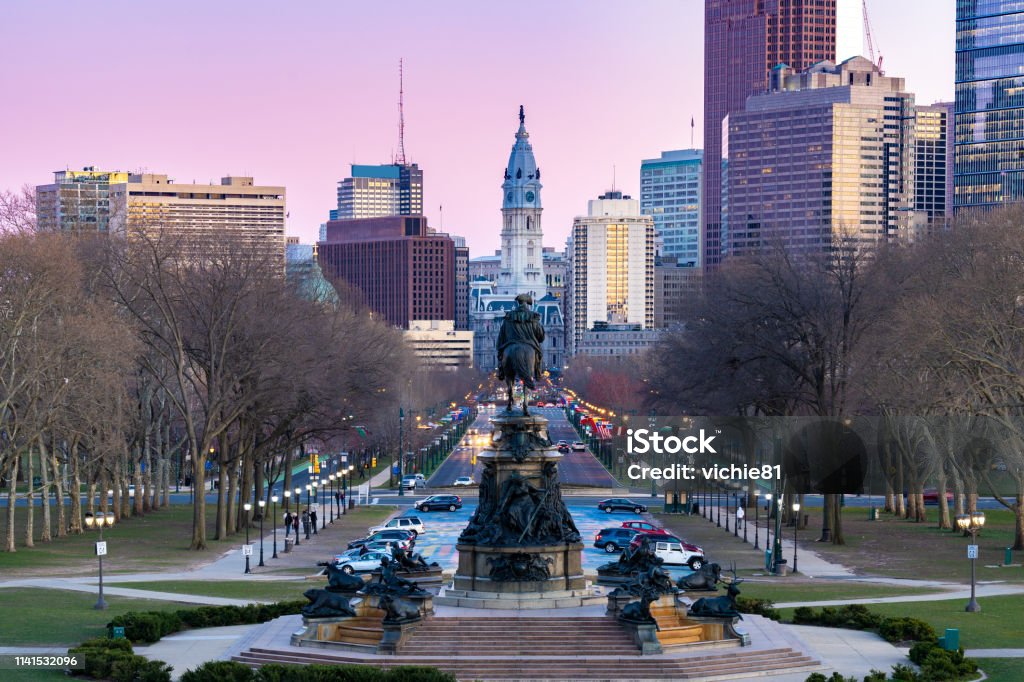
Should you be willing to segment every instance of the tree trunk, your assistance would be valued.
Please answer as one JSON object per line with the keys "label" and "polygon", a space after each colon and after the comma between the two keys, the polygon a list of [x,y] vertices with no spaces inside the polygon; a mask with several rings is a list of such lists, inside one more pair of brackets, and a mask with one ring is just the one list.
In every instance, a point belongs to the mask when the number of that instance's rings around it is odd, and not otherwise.
{"label": "tree trunk", "polygon": [[238,498],[239,469],[237,460],[232,460],[230,464],[225,467],[227,469],[226,478],[228,488],[227,505],[227,515],[228,533],[233,534],[238,533],[242,526],[239,522],[239,518],[240,508]]}
{"label": "tree trunk", "polygon": [[79,470],[78,455],[78,444],[76,439],[71,446],[69,455],[72,474],[71,487],[70,491],[71,505],[70,532],[74,534],[82,534],[81,498],[80,493],[81,482]]}
{"label": "tree trunk", "polygon": [[26,484],[27,488],[26,501],[27,499],[25,538],[25,547],[34,547],[34,491],[32,486],[34,475],[33,457],[31,444],[30,443],[25,452],[26,462]]}
{"label": "tree trunk", "polygon": [[37,440],[38,444],[39,458],[39,464],[42,488],[40,496],[42,506],[43,526],[40,538],[42,542],[50,542],[52,539],[51,529],[52,525],[52,520],[50,502],[50,489],[49,462],[50,456],[44,441],[44,437],[40,435]]}
{"label": "tree trunk", "polygon": [[189,445],[192,450],[191,456],[194,464],[193,479],[193,530],[190,548],[194,550],[203,550],[207,549],[206,532],[206,526],[205,479],[205,473],[206,453],[191,439]]}
{"label": "tree trunk", "polygon": [[938,529],[950,529],[952,524],[951,521],[947,499],[947,495],[948,483],[946,474],[942,467],[939,467],[937,485],[937,489],[939,510]]}
{"label": "tree trunk", "polygon": [[842,499],[842,495],[832,495],[832,544],[837,545],[845,545],[845,539],[843,530],[842,515],[842,507],[841,503]]}
{"label": "tree trunk", "polygon": [[[291,491],[292,475],[292,448],[290,445],[285,449],[284,462],[284,476],[283,491]],[[290,497],[284,497],[284,507],[285,511],[289,511],[289,503]]]}
{"label": "tree trunk", "polygon": [[141,444],[137,444],[134,449],[132,481],[135,491],[134,498],[131,499],[132,507],[132,514],[136,516],[142,516],[145,512],[145,506],[146,490],[144,486],[142,470],[143,466],[143,452]]}
{"label": "tree trunk", "polygon": [[228,528],[227,465],[221,462],[218,472],[217,523],[216,533],[215,537],[219,540],[228,538]]}
{"label": "tree trunk", "polygon": [[18,468],[18,458],[15,454],[11,460],[9,470],[10,470],[8,484],[8,501],[6,513],[7,524],[5,542],[5,551],[10,552],[16,552],[15,539],[15,524],[16,492]]}

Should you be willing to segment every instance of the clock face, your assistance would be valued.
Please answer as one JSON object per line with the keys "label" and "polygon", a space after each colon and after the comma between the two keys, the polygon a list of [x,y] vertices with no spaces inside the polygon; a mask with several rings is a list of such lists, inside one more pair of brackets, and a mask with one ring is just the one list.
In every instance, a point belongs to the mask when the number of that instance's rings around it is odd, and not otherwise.
{"label": "clock face", "polygon": [[513,199],[513,194],[511,191],[507,193],[507,199],[510,203]]}
{"label": "clock face", "polygon": [[535,198],[535,194],[531,191],[527,191],[525,197],[527,202],[531,203],[533,202]]}

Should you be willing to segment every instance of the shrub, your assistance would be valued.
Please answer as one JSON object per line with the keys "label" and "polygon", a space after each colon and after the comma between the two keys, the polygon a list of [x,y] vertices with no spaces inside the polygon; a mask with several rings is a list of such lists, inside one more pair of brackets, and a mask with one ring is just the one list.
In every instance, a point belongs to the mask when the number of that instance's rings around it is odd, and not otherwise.
{"label": "shrub", "polygon": [[830,677],[826,677],[823,673],[813,673],[806,678],[805,682],[857,682],[856,677],[846,677],[836,671]]}
{"label": "shrub", "polygon": [[916,670],[909,666],[902,664],[897,664],[892,667],[892,672],[891,679],[895,682],[921,682],[921,679]]}
{"label": "shrub", "polygon": [[810,607],[802,606],[795,609],[793,613],[793,624],[813,624],[817,623],[816,616],[814,609]]}
{"label": "shrub", "polygon": [[125,637],[133,642],[153,643],[165,636],[182,630],[182,622],[176,613],[156,612],[128,612],[120,616],[115,617],[108,625],[108,629],[118,626],[125,628]]}
{"label": "shrub", "polygon": [[772,601],[767,599],[761,599],[739,596],[737,599],[737,608],[740,613],[757,614],[775,621],[780,620],[781,616],[775,608]]}
{"label": "shrub", "polygon": [[455,676],[432,667],[418,666],[398,666],[389,670],[389,682],[456,682]]}
{"label": "shrub", "polygon": [[113,682],[171,682],[171,666],[161,661],[148,659],[142,656],[134,655],[115,662],[110,675]]}
{"label": "shrub", "polygon": [[878,627],[879,633],[883,638],[892,643],[907,641],[925,641],[936,642],[937,634],[930,624],[922,620],[911,617],[891,617],[883,619]]}
{"label": "shrub", "polygon": [[258,679],[256,672],[247,666],[233,661],[209,661],[192,670],[186,672],[180,677],[180,682],[254,682]]}
{"label": "shrub", "polygon": [[129,640],[113,640],[100,638],[89,640],[78,647],[69,650],[68,654],[81,657],[84,674],[96,678],[110,678],[115,663],[134,658]]}
{"label": "shrub", "polygon": [[873,669],[864,677],[863,682],[885,682],[889,678],[885,672]]}

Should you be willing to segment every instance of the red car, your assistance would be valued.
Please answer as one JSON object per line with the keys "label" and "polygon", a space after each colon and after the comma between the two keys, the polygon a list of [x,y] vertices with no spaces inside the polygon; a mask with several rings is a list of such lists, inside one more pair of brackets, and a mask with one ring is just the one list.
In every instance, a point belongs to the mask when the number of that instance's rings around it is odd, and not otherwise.
{"label": "red car", "polygon": [[[937,489],[925,489],[922,496],[924,504],[929,505],[938,505],[939,498]],[[947,503],[951,504],[953,501],[953,493],[947,490],[946,495]]]}
{"label": "red car", "polygon": [[623,528],[631,529],[640,533],[665,533],[664,529],[657,526],[649,522],[641,521],[626,521],[621,524],[622,529]]}

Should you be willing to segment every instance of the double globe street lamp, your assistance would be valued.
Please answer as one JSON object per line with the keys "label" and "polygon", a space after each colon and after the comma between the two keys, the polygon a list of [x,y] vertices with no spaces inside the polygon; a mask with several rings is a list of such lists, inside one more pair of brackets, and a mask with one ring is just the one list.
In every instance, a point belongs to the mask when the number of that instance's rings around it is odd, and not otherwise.
{"label": "double globe street lamp", "polygon": [[263,523],[264,521],[266,501],[261,498],[258,502],[260,517],[260,555],[258,567],[265,567],[264,558],[264,540]]}
{"label": "double globe street lamp", "polygon": [[276,515],[277,503],[279,499],[277,495],[273,495],[271,498],[273,505],[272,517],[273,533],[273,549],[272,558],[278,558],[276,539]]}
{"label": "double globe street lamp", "polygon": [[245,567],[244,574],[251,574],[250,559],[251,550],[249,534],[249,513],[253,506],[249,503],[244,503],[243,508],[245,512],[244,519],[246,534],[246,539],[245,546],[243,549],[243,553],[245,556]]}
{"label": "double globe street lamp", "polygon": [[978,546],[976,542],[977,533],[981,530],[985,523],[985,514],[980,511],[973,511],[968,514],[961,514],[956,517],[957,526],[961,531],[971,534],[971,543],[968,547],[967,556],[971,563],[971,597],[964,611],[971,612],[980,612],[981,608],[976,599],[976,561],[978,554]]}
{"label": "double globe street lamp", "polygon": [[[302,489],[300,487],[296,487],[294,491],[296,505],[295,514],[295,518],[300,518],[301,494]],[[300,535],[298,526],[296,523],[295,530],[295,545],[296,547],[300,545]]]}
{"label": "double globe street lamp", "polygon": [[84,522],[88,530],[97,527],[100,533],[99,540],[96,544],[95,550],[98,558],[99,567],[98,599],[93,608],[104,611],[107,607],[103,594],[103,556],[107,553],[106,548],[106,543],[103,538],[103,528],[106,526],[112,526],[115,522],[115,517],[113,512],[104,512],[100,511],[94,515],[87,512],[84,517]]}

